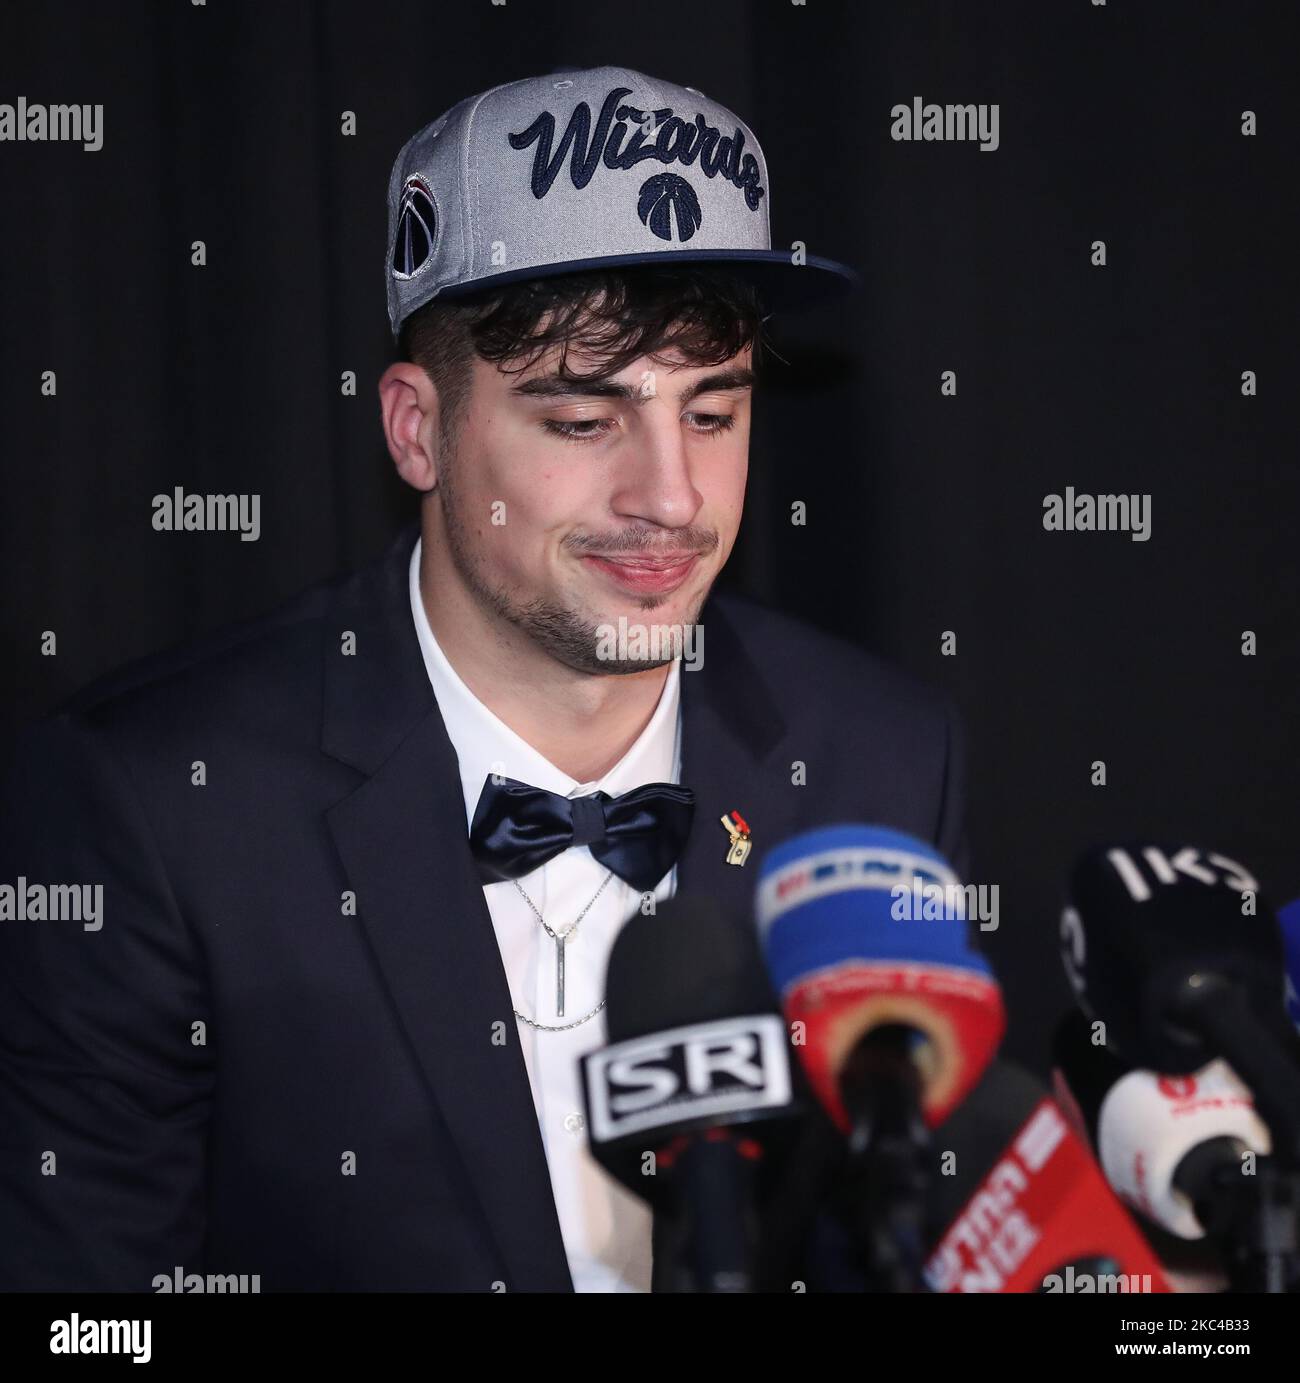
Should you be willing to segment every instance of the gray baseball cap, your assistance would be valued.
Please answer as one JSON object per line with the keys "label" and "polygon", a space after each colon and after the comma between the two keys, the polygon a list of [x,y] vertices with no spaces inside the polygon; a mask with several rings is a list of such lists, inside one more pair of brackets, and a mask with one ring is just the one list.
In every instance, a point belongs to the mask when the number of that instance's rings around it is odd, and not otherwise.
{"label": "gray baseball cap", "polygon": [[768,307],[779,310],[838,295],[858,284],[854,271],[827,258],[772,248],[767,162],[755,136],[732,112],[699,92],[617,66],[562,70],[498,86],[460,102],[408,140],[394,164],[389,184],[388,307],[394,337],[407,316],[436,297],[451,298],[515,281],[603,267],[643,264],[716,263],[755,279]]}

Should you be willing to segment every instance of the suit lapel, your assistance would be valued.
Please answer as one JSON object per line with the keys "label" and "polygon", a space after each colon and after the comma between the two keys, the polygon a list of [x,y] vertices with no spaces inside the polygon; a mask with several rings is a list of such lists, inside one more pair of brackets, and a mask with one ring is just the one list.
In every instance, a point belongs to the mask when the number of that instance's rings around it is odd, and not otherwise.
{"label": "suit lapel", "polygon": [[[696,793],[696,808],[690,835],[678,865],[677,893],[689,892],[716,900],[735,916],[749,919],[761,851],[791,831],[799,791],[790,785],[789,766],[774,762],[771,753],[782,738],[785,726],[762,671],[750,659],[725,603],[714,598],[701,617],[705,630],[704,659],[698,671],[682,670],[683,783]],[[730,839],[720,817],[737,810],[753,831],[753,851],[743,867],[725,863]]]}
{"label": "suit lapel", "polygon": [[[501,1253],[507,1284],[513,1290],[570,1291],[572,1285],[508,987],[486,901],[469,852],[457,761],[427,678],[410,614],[407,575],[415,531],[404,534],[381,565],[345,584],[323,634],[325,691],[322,749],[366,775],[365,781],[326,817],[357,900],[358,912],[390,994]],[[344,656],[340,642],[347,629],[355,634],[355,654]]]}

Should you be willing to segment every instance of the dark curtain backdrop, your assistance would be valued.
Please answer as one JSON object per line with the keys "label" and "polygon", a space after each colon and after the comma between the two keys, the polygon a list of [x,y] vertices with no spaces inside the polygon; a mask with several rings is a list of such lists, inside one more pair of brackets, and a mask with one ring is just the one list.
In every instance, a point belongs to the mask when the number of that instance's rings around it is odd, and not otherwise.
{"label": "dark curtain backdrop", "polygon": [[[104,104],[104,147],[0,143],[0,426],[4,483],[0,530],[4,736],[115,665],[273,606],[303,586],[372,558],[413,508],[382,448],[374,381],[391,356],[383,294],[386,180],[397,149],[414,130],[469,93],[557,66],[619,63],[700,88],[748,120],[768,153],[774,237],[859,265],[867,282],[860,300],[778,324],[776,361],[756,409],[750,503],[728,583],[857,641],[952,689],[968,719],[976,880],[1001,886],[1002,927],[986,939],[1010,996],[1010,1053],[1042,1067],[1050,1022],[1066,1001],[1054,937],[1068,863],[1090,841],[1135,833],[1205,843],[1251,863],[1279,901],[1299,893],[1297,574],[1292,531],[1300,493],[1294,435],[1297,97],[1291,7],[1264,3],[912,0],[857,4],[658,0],[654,5],[466,1],[60,3],[9,5],[0,21],[0,100]],[[262,539],[154,532],[151,499],[179,485],[192,492],[261,494]],[[889,107],[914,98],[1000,104],[1000,147],[891,141]],[[1152,538],[1043,531],[1042,497],[1066,488],[1152,495]],[[958,395],[940,397],[941,371],[957,371]],[[207,267],[190,266],[191,241],[207,242]],[[794,500],[807,502],[807,527],[789,524]],[[1245,369],[1258,372],[1258,396],[1241,396]],[[1242,111],[1257,112],[1258,135],[1242,137]],[[1242,631],[1256,631],[1258,655],[1241,656]],[[341,112],[356,112],[356,137],[340,135]],[[1107,267],[1089,263],[1096,239],[1107,242]],[[57,372],[57,397],[40,395],[45,370]],[[44,630],[57,633],[57,657],[41,656]],[[1108,767],[1106,787],[1089,784],[1095,759]]]}

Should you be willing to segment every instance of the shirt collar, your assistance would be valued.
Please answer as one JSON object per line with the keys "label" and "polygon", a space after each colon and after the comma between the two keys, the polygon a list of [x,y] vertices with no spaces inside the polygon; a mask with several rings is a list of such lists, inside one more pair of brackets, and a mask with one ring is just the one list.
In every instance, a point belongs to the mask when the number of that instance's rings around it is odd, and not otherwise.
{"label": "shirt collar", "polygon": [[422,540],[417,540],[409,564],[409,585],[412,616],[428,676],[459,764],[468,827],[488,775],[494,772],[567,797],[584,796],[599,790],[615,797],[649,782],[678,782],[680,777],[680,658],[671,663],[659,701],[649,722],[621,759],[598,780],[581,783],[555,766],[493,713],[464,683],[441,650],[428,621],[419,586]]}

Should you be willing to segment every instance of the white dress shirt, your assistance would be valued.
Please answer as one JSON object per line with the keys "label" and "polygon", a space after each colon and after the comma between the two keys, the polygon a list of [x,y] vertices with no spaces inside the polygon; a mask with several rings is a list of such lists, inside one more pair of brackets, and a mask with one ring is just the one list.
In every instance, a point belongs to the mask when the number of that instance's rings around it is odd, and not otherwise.
{"label": "white dress shirt", "polygon": [[[576,1291],[650,1291],[652,1214],[644,1204],[605,1173],[590,1154],[585,1130],[578,1058],[606,1043],[605,1011],[568,1031],[541,1031],[514,1019],[528,1074],[571,1275]],[[680,781],[680,660],[671,664],[658,705],[645,729],[616,765],[597,781],[579,783],[549,762],[484,705],[462,681],[441,650],[428,623],[419,587],[421,542],[417,540],[410,564],[410,605],[428,675],[458,761],[468,829],[488,774],[497,773],[573,799],[601,790],[615,797],[649,782]],[[634,887],[613,875],[565,945],[565,1015],[556,1016],[556,946],[511,881],[485,885],[484,891],[515,1010],[542,1024],[568,1023],[593,1010],[604,997],[605,969],[614,937],[643,901]],[[585,847],[571,848],[517,881],[553,930],[564,934],[599,889],[608,872]],[[675,867],[656,888],[657,901],[671,897],[677,880]]]}

